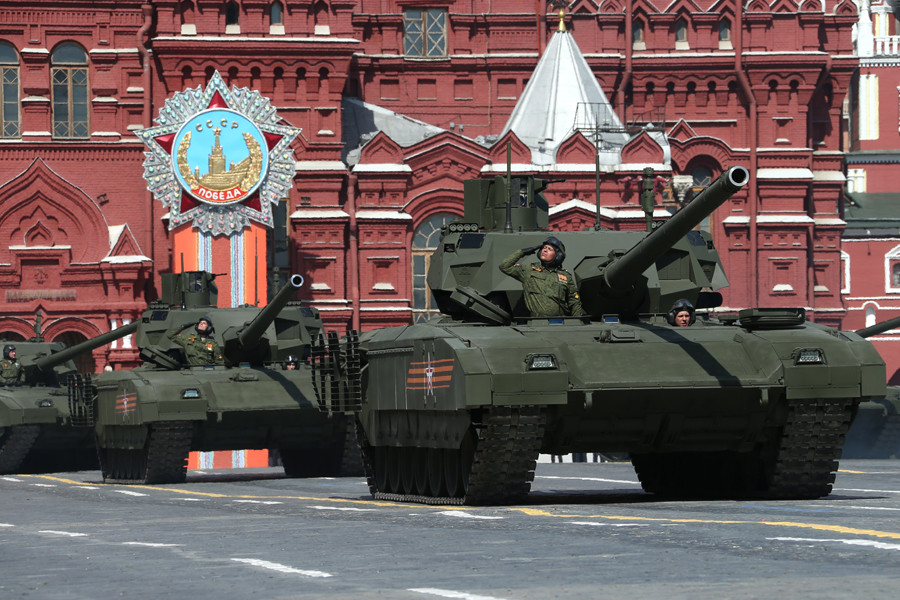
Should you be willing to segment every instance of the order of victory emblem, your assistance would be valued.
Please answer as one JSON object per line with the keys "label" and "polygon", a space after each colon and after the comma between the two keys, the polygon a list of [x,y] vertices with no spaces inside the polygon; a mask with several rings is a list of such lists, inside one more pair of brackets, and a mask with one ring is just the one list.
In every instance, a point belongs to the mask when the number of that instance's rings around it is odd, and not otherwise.
{"label": "order of victory emblem", "polygon": [[136,132],[150,152],[145,152],[144,177],[152,194],[169,210],[170,230],[190,221],[202,231],[214,235],[230,235],[244,229],[252,219],[270,228],[273,224],[271,206],[287,195],[295,173],[295,163],[290,145],[300,133],[300,129],[283,125],[274,107],[256,91],[235,87],[230,90],[216,71],[204,91],[200,87],[177,93],[167,100],[156,121],[158,126]]}

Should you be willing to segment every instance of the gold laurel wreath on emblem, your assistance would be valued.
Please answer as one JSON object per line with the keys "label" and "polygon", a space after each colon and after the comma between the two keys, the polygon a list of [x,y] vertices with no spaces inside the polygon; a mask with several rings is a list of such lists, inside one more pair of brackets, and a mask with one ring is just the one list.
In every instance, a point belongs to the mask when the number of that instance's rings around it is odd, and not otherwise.
{"label": "gold laurel wreath on emblem", "polygon": [[237,187],[245,192],[252,188],[261,177],[263,158],[261,148],[257,140],[250,133],[242,132],[249,155],[237,164],[232,163],[230,168],[226,167],[226,161],[220,141],[221,129],[215,128],[215,143],[209,155],[209,172],[201,177],[198,166],[192,173],[187,158],[187,153],[191,143],[191,132],[187,132],[179,144],[176,158],[180,174],[191,189],[195,190],[201,186],[214,191],[225,191]]}

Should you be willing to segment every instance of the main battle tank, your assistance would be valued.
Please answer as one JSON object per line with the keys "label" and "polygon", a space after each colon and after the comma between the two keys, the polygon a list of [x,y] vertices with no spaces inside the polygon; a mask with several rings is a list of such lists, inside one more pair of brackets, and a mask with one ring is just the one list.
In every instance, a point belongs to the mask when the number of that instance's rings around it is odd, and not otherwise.
{"label": "main battle tank", "polygon": [[[649,233],[600,230],[552,233],[565,244],[565,267],[574,274],[588,318],[531,318],[525,310],[521,283],[498,272],[499,263],[517,249],[539,245],[547,238],[547,203],[541,194],[547,182],[527,176],[465,182],[465,218],[444,227],[427,279],[443,317],[428,323],[370,331],[330,352],[315,370],[333,385],[320,385],[323,402],[344,406],[356,384],[363,390],[358,421],[370,489],[376,498],[434,503],[494,504],[520,500],[529,492],[538,453],[628,452],[644,490],[658,494],[718,497],[814,498],[830,494],[844,437],[859,401],[884,394],[885,364],[872,346],[858,335],[807,322],[804,309],[748,309],[722,319],[701,318],[688,328],[669,325],[666,313],[677,299],[685,298],[701,309],[722,303],[718,290],[727,284],[711,235],[693,229],[747,182],[748,170],[734,166],[671,218]],[[359,382],[341,371],[342,356],[359,352],[362,367]]]}
{"label": "main battle tank", "polygon": [[40,315],[37,316],[35,328],[36,337],[26,342],[0,340],[0,347],[10,344],[15,345],[18,360],[25,370],[25,382],[20,384],[0,386],[0,474],[18,472],[49,472],[88,469],[96,469],[97,461],[91,428],[73,426],[80,422],[80,415],[67,402],[68,392],[65,386],[67,376],[77,371],[72,360],[77,355],[89,352],[136,331],[137,324],[133,323],[67,348],[60,342],[43,342],[40,336]]}
{"label": "main battle tank", "polygon": [[[308,359],[311,338],[324,328],[317,311],[290,300],[304,280],[296,274],[265,307],[215,308],[217,292],[212,275],[201,271],[163,275],[163,298],[150,304],[142,316],[136,337],[144,365],[132,370],[71,378],[72,400],[94,429],[104,482],[173,483],[185,481],[188,452],[248,449],[278,449],[287,476],[332,476],[362,470],[351,420],[342,414],[326,414],[315,405]],[[224,365],[188,366],[182,347],[171,340],[166,334],[197,323],[203,317],[210,319],[224,358]],[[290,355],[299,358],[296,371],[282,368]]]}
{"label": "main battle tank", "polygon": [[[900,457],[900,386],[888,386],[884,397],[863,401],[859,405],[857,414],[846,437],[843,458],[864,458],[868,459]],[[857,335],[866,338],[883,333],[900,325],[900,316],[856,331]]]}

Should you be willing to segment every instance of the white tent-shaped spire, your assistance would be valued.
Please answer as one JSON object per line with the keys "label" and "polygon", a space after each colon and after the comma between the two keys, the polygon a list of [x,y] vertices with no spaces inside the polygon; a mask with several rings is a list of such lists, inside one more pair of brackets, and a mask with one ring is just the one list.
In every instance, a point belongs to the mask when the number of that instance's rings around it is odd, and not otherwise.
{"label": "white tent-shaped spire", "polygon": [[503,131],[501,137],[511,130],[532,150],[532,163],[536,165],[555,165],[558,147],[576,131],[576,112],[578,119],[578,129],[590,140],[596,143],[594,135],[599,127],[601,135],[601,164],[618,164],[621,146],[631,137],[624,132],[621,121],[612,109],[607,98],[572,36],[565,29],[555,33],[547,47]]}

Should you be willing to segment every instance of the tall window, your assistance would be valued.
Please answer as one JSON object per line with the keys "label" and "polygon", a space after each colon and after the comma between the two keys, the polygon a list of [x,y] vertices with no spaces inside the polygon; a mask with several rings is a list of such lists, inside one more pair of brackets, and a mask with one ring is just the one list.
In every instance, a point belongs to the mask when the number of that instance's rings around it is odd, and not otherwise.
{"label": "tall window", "polygon": [[88,76],[87,55],[81,47],[74,43],[66,42],[58,46],[51,55],[52,106],[53,114],[53,133],[55,138],[87,138],[89,133]]}
{"label": "tall window", "polygon": [[675,49],[689,49],[687,34],[687,23],[685,19],[681,18],[676,21],[675,26]]}
{"label": "tall window", "polygon": [[632,32],[632,42],[634,50],[642,50],[646,49],[644,30],[644,26],[643,22],[639,20],[635,20],[633,23]]}
{"label": "tall window", "polygon": [[17,52],[11,45],[0,42],[0,138],[16,138],[20,136],[19,85],[19,64]]}
{"label": "tall window", "polygon": [[718,33],[719,49],[732,49],[731,34],[731,22],[727,19],[722,19],[718,25]]}
{"label": "tall window", "polygon": [[404,54],[408,56],[429,57],[442,57],[447,55],[447,11],[443,9],[407,9],[404,13]]}
{"label": "tall window", "polygon": [[237,3],[232,0],[225,5],[225,34],[240,34],[239,13],[239,7]]}
{"label": "tall window", "polygon": [[437,247],[440,237],[441,227],[457,218],[455,215],[447,213],[438,213],[425,221],[416,229],[413,240],[412,249],[412,281],[413,303],[413,319],[414,323],[425,321],[437,315],[438,311],[434,304],[434,299],[425,279],[429,268],[431,255]]}
{"label": "tall window", "polygon": [[273,2],[270,8],[270,25],[283,25],[283,5],[278,1]]}

